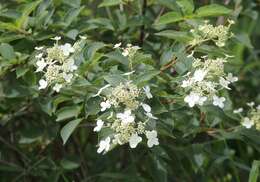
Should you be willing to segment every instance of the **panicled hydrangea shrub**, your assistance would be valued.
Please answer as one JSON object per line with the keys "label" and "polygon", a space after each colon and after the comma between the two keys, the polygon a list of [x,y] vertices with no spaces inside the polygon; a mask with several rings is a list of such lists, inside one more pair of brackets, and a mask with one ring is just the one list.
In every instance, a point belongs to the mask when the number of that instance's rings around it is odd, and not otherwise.
{"label": "panicled hydrangea shrub", "polygon": [[214,26],[210,24],[209,25],[209,21],[205,21],[203,25],[200,25],[194,29],[191,29],[190,32],[192,33],[193,39],[188,43],[192,46],[194,46],[210,40],[214,42],[218,47],[222,47],[225,46],[226,42],[233,34],[229,31],[232,24],[234,24],[234,21],[232,20],[228,20],[228,25],[226,26],[222,25]]}
{"label": "panicled hydrangea shrub", "polygon": [[205,57],[202,58],[194,58],[194,61],[192,65],[192,71],[185,75],[181,87],[183,87],[188,94],[184,99],[184,103],[185,102],[191,107],[198,105],[202,106],[206,103],[210,103],[221,108],[224,108],[224,104],[227,98],[221,96],[220,91],[224,89],[230,90],[229,84],[235,82],[239,79],[233,76],[232,72],[227,74],[224,71],[224,63],[227,62],[227,58],[220,58],[212,59]]}
{"label": "panicled hydrangea shrub", "polygon": [[98,118],[96,126],[94,129],[95,132],[100,132],[105,131],[110,133],[107,137],[99,142],[99,147],[97,151],[99,153],[103,152],[105,153],[110,150],[114,146],[129,143],[131,148],[136,148],[139,143],[143,140],[142,136],[146,136],[147,142],[148,147],[152,147],[159,144],[157,136],[157,132],[154,127],[154,121],[158,119],[152,113],[152,109],[145,101],[153,97],[150,91],[150,87],[138,88],[132,81],[128,81],[115,86],[107,85],[100,89],[98,93],[93,96],[99,96],[103,93],[104,96],[102,96],[103,100],[100,104],[100,111],[103,114]]}
{"label": "panicled hydrangea shrub", "polygon": [[260,105],[259,105],[255,107],[255,103],[253,102],[251,102],[246,104],[249,106],[249,111],[244,116],[243,113],[244,109],[242,108],[235,109],[233,112],[234,114],[238,114],[241,119],[241,125],[248,129],[252,128],[254,125],[257,130],[260,130]]}
{"label": "panicled hydrangea shrub", "polygon": [[[36,60],[36,68],[37,66],[36,72],[40,72],[44,74],[43,75],[42,77],[39,81],[39,90],[47,88],[49,85],[54,91],[59,92],[61,88],[65,87],[66,85],[71,84],[72,80],[78,75],[74,72],[77,70],[77,66],[75,63],[74,58],[74,54],[79,48],[79,42],[74,43],[73,47],[70,43],[66,43],[60,46],[59,41],[62,37],[55,37],[51,39],[56,41],[53,46],[54,47],[36,47],[37,55],[35,56]],[[80,38],[84,40],[84,37]]]}

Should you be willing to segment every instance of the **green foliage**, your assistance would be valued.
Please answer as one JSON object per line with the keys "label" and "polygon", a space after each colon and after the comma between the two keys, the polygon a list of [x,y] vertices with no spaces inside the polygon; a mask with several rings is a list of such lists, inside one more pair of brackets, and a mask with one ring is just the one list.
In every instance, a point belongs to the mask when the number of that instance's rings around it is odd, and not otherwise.
{"label": "green foliage", "polygon": [[[254,101],[256,105],[260,103],[259,87],[260,83],[259,28],[260,30],[259,2],[247,0],[243,1],[237,0],[224,1],[210,0],[66,0],[15,0],[0,2],[0,144],[0,182],[15,181],[126,181],[142,182],[191,181],[223,182],[242,181],[257,182],[259,178],[260,132],[254,127],[247,129],[242,126],[240,116],[233,113],[234,109],[245,106],[247,102]],[[158,117],[147,124],[148,130],[157,130],[159,145],[148,148],[145,135],[136,148],[130,148],[128,143],[121,145],[113,145],[105,155],[97,153],[99,142],[115,132],[109,127],[104,127],[99,133],[93,132],[97,119],[109,118],[110,112],[101,112],[100,104],[109,93],[109,89],[103,90],[100,96],[95,96],[101,88],[108,84],[113,88],[130,80],[141,90],[146,86],[150,86],[152,98],[148,100],[142,94],[139,102],[145,102],[151,106],[153,116]],[[220,90],[220,95],[226,98],[225,107],[221,109],[211,104],[199,105],[190,108],[184,100],[188,92],[180,86],[187,74],[194,71],[192,53],[197,59],[204,55],[212,59],[228,57],[225,67],[225,72],[238,76],[239,81],[231,85],[231,90]],[[77,43],[78,47],[72,56],[77,67],[75,80],[62,88],[58,93],[53,90],[54,85],[50,85],[45,89],[39,90],[39,81],[43,76],[44,72],[35,72],[37,67],[35,56],[40,54],[34,47],[51,48],[56,41],[50,39],[60,35],[59,45]],[[232,34],[224,47],[215,45],[216,37],[192,45],[191,43],[197,36],[190,31],[195,30],[207,20],[214,26],[228,24],[228,19],[234,20],[235,24],[230,27]],[[141,47],[133,56],[121,55],[128,44]],[[148,118],[142,115],[143,108],[139,107],[136,112],[136,119],[143,121]],[[118,42],[122,43],[121,48],[113,48]],[[121,107],[115,108],[123,112]],[[249,112],[248,106],[244,111]]]}

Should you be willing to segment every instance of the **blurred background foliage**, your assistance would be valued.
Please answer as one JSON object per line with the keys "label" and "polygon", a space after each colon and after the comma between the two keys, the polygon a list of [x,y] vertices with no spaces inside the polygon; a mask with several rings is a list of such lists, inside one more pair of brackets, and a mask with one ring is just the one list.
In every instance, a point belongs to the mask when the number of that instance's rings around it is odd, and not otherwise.
{"label": "blurred background foliage", "polygon": [[[163,102],[156,102],[161,104],[155,114],[161,114],[162,122],[158,127],[161,133],[159,146],[151,150],[141,145],[133,151],[126,146],[116,148],[105,155],[97,155],[96,150],[97,136],[93,134],[93,121],[98,109],[97,101],[90,98],[89,92],[95,92],[103,80],[98,63],[102,58],[102,70],[109,71],[122,60],[113,53],[103,54],[114,44],[120,42],[139,45],[147,55],[140,58],[147,60],[149,64],[155,67],[160,67],[170,62],[173,54],[177,52],[177,56],[183,56],[180,51],[183,46],[182,42],[188,39],[188,28],[186,23],[193,24],[196,18],[194,14],[199,7],[216,3],[224,6],[232,10],[227,17],[220,16],[217,9],[213,17],[206,13],[204,19],[210,19],[213,23],[222,24],[228,16],[237,22],[232,28],[234,36],[228,43],[227,49],[213,51],[210,45],[198,47],[198,52],[205,53],[210,52],[214,55],[222,55],[226,54],[234,56],[226,68],[238,75],[240,80],[230,92],[230,109],[239,107],[250,101],[260,102],[260,42],[260,20],[259,16],[260,8],[260,0],[194,0],[194,9],[190,0],[46,0],[0,0],[0,140],[0,181],[54,181],[148,181],[179,181],[220,182],[257,181],[260,151],[260,136],[258,131],[239,128],[233,131],[232,127],[239,125],[238,121],[230,115],[230,111],[222,111],[210,107],[206,108],[206,117],[207,127],[198,127],[199,119],[199,113],[192,114],[189,109],[174,105],[164,106]],[[47,92],[38,92],[37,87],[38,77],[34,72],[32,59],[35,46],[51,44],[50,38],[57,35],[62,36],[64,41],[71,42],[77,39],[78,35],[84,35],[88,37],[83,56],[83,65],[80,69],[87,79],[83,82],[76,84],[59,95],[52,95]],[[174,98],[174,95],[169,94],[176,85],[176,80],[168,80],[178,74],[183,74],[186,70],[185,63],[179,63],[175,68],[178,73],[169,71],[157,79],[153,84],[168,83],[163,86],[164,92],[157,88],[156,93],[162,98]],[[67,123],[62,120],[78,116],[82,121],[64,146],[60,135],[60,129]],[[169,17],[163,16],[170,12],[175,12]],[[219,129],[213,129],[217,124]],[[186,15],[179,18],[179,14]],[[124,1],[124,5],[118,5]]]}

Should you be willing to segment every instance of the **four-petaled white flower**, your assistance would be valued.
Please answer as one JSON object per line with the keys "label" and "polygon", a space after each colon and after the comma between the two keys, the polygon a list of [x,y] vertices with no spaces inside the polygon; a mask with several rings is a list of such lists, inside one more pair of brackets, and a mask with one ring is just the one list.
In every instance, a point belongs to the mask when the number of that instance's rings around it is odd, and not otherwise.
{"label": "four-petaled white flower", "polygon": [[233,113],[236,114],[243,112],[243,108],[240,108],[233,110]]}
{"label": "four-petaled white flower", "polygon": [[199,82],[203,80],[207,73],[207,71],[200,69],[199,69],[195,71],[194,74],[192,78],[195,82]]}
{"label": "four-petaled white flower", "polygon": [[241,124],[248,129],[252,127],[254,124],[254,122],[247,117],[246,116]]}
{"label": "four-petaled white flower", "polygon": [[221,108],[224,108],[224,103],[226,99],[223,97],[219,97],[215,95],[213,97],[213,105],[217,106]]}
{"label": "four-petaled white flower", "polygon": [[135,118],[135,116],[131,114],[131,110],[125,110],[124,113],[119,113],[115,116],[122,121],[122,124],[128,124],[134,122]]}
{"label": "four-petaled white flower", "polygon": [[69,59],[68,62],[64,63],[64,66],[65,70],[72,72],[76,70],[77,70],[78,67],[76,66],[74,60],[73,59]]}
{"label": "four-petaled white flower", "polygon": [[238,81],[238,77],[233,76],[233,74],[232,73],[228,73],[227,78],[226,76],[226,80],[227,80],[232,83]]}
{"label": "four-petaled white flower", "polygon": [[41,59],[36,62],[37,67],[36,72],[40,72],[44,70],[43,69],[47,66],[47,64],[44,59]]}
{"label": "four-petaled white flower", "polygon": [[250,107],[252,107],[256,104],[253,102],[249,102],[246,104]]}
{"label": "four-petaled white flower", "polygon": [[54,91],[59,92],[62,87],[62,84],[60,84],[56,83],[53,88]]}
{"label": "four-petaled white flower", "polygon": [[55,40],[57,41],[62,39],[61,38],[60,36],[59,36],[55,36],[55,37],[50,39]]}
{"label": "four-petaled white flower", "polygon": [[135,134],[132,134],[129,140],[129,144],[131,148],[136,148],[136,147],[138,144],[139,143],[143,140],[142,139],[139,135],[138,137],[138,134],[134,133]]}
{"label": "four-petaled white flower", "polygon": [[200,96],[199,100],[197,102],[198,105],[202,106],[207,99],[208,98],[204,96]]}
{"label": "four-petaled white flower", "polygon": [[225,88],[229,90],[232,89],[227,86],[230,84],[230,81],[226,80],[222,77],[220,77],[219,82],[220,85]]}
{"label": "four-petaled white flower", "polygon": [[121,42],[116,44],[112,47],[115,49],[120,47],[121,46]]}
{"label": "four-petaled white flower", "polygon": [[100,103],[102,113],[104,110],[105,112],[105,110],[110,108],[111,106],[111,105],[109,101],[110,100],[106,100],[104,103],[104,101]]}
{"label": "four-petaled white flower", "polygon": [[191,81],[193,80],[183,80],[182,83],[181,87],[185,88],[191,86],[193,82]]}
{"label": "four-petaled white flower", "polygon": [[104,140],[101,140],[99,144],[99,149],[98,147],[97,153],[100,153],[104,151],[104,153],[108,152],[108,151],[110,147],[110,139],[111,141],[110,137],[108,137]]}
{"label": "four-petaled white flower", "polygon": [[207,99],[208,98],[204,96],[200,96],[198,93],[192,92],[184,98],[184,100],[187,104],[188,102],[189,107],[193,107],[197,104],[199,105],[203,105],[204,103]]}
{"label": "four-petaled white flower", "polygon": [[60,46],[60,49],[64,52],[62,53],[66,56],[69,56],[71,52],[72,53],[76,50],[70,45],[72,44],[67,43],[65,44]]}
{"label": "four-petaled white flower", "polygon": [[145,86],[143,89],[145,93],[147,98],[149,99],[153,98],[153,97],[150,91],[150,87],[149,86]]}
{"label": "four-petaled white flower", "polygon": [[150,148],[155,145],[159,145],[159,142],[157,136],[157,131],[153,130],[151,131],[146,131],[146,136],[148,140],[147,143],[148,147]]}
{"label": "four-petaled white flower", "polygon": [[98,118],[96,125],[96,126],[93,131],[95,132],[99,132],[102,128],[104,123],[104,121],[103,121],[99,119]]}
{"label": "four-petaled white flower", "polygon": [[40,79],[42,80],[39,80],[39,90],[44,89],[46,88],[48,84],[47,81],[43,80],[45,79]]}
{"label": "four-petaled white flower", "polygon": [[72,81],[73,75],[74,74],[68,73],[70,74],[64,73],[63,72],[63,77],[66,82],[70,83]]}

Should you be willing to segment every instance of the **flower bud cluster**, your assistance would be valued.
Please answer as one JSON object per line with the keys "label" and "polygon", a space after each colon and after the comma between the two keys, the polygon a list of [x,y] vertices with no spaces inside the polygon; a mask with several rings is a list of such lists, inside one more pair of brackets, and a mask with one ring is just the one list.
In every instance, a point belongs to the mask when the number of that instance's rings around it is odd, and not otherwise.
{"label": "flower bud cluster", "polygon": [[194,38],[193,39],[189,44],[193,46],[200,44],[206,41],[212,40],[218,47],[224,47],[226,42],[233,34],[229,31],[232,24],[234,24],[234,21],[232,20],[228,20],[228,25],[226,26],[221,25],[215,26],[212,25],[207,22],[209,21],[205,21],[205,22],[203,25],[199,25],[198,28],[195,29],[191,29],[190,33],[191,32]]}
{"label": "flower bud cluster", "polygon": [[131,148],[135,148],[142,140],[141,135],[145,135],[147,139],[147,143],[148,147],[160,144],[157,137],[157,131],[153,129],[148,124],[158,119],[151,113],[151,107],[143,101],[148,98],[152,98],[152,94],[150,92],[150,87],[146,86],[145,88],[141,89],[134,84],[130,81],[127,82],[121,83],[117,86],[113,87],[108,85],[100,89],[97,95],[98,95],[104,90],[106,90],[106,94],[103,98],[103,100],[100,104],[101,108],[101,112],[104,112],[98,120],[97,125],[93,130],[97,132],[102,132],[102,130],[108,130],[112,133],[104,139],[100,141],[98,151],[97,153],[106,152],[110,149],[112,145],[122,145],[128,143]]}
{"label": "flower bud cluster", "polygon": [[238,114],[240,117],[242,121],[241,123],[245,128],[249,129],[254,126],[258,130],[260,130],[260,105],[259,105],[255,107],[254,108],[255,104],[254,102],[249,102],[251,103],[247,103],[247,104],[249,107],[250,108],[245,117],[244,115],[243,117],[242,113],[244,110],[243,108],[239,108],[233,111],[234,114]]}
{"label": "flower bud cluster", "polygon": [[224,106],[225,99],[224,97],[218,96],[221,89],[226,89],[230,90],[229,84],[237,81],[239,79],[233,76],[232,73],[225,74],[224,69],[224,64],[227,60],[224,58],[208,59],[210,58],[203,57],[202,59],[198,58],[194,60],[192,67],[192,71],[185,75],[185,80],[183,80],[181,87],[185,88],[185,90],[189,93],[184,99],[185,102],[188,103],[189,107],[193,107],[196,105],[203,105],[207,102],[212,102],[212,104],[221,108],[225,107]]}
{"label": "flower bud cluster", "polygon": [[[75,47],[68,43],[66,43],[63,45],[59,45],[58,42],[61,38],[60,37],[56,37],[52,39],[56,41],[56,42],[53,46],[48,48],[42,47],[38,47],[34,48],[37,50],[37,55],[35,56],[36,60],[36,68],[37,66],[36,72],[42,72],[43,74],[42,78],[39,81],[39,89],[44,89],[48,87],[48,86],[52,86],[52,89],[57,92],[59,92],[62,87],[71,83],[72,81],[76,76],[75,71],[77,70],[77,66],[76,66],[73,58],[73,54],[76,50]],[[77,45],[76,43],[73,45]]]}

